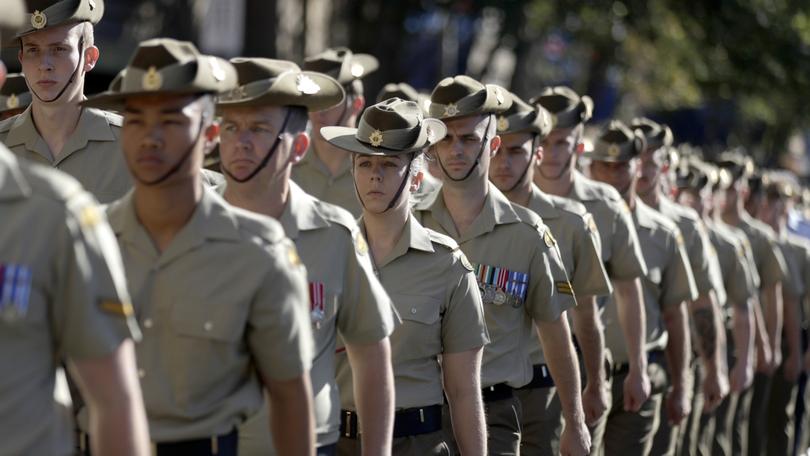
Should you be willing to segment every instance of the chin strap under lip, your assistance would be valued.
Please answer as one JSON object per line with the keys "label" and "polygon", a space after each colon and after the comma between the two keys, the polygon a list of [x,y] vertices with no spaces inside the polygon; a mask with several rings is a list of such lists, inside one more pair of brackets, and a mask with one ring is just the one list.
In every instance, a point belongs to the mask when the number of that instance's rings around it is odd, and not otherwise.
{"label": "chin strap under lip", "polygon": [[485,148],[489,141],[488,137],[488,133],[491,122],[493,115],[489,114],[487,125],[485,129],[485,132],[480,149],[474,163],[465,175],[461,178],[455,178],[450,175],[443,164],[440,157],[438,153],[436,154],[436,158],[442,170],[446,177],[453,181],[458,182],[466,180],[472,173],[476,169],[479,164],[480,159],[483,153]]}
{"label": "chin strap under lip", "polygon": [[221,165],[222,171],[229,177],[238,183],[244,183],[249,181],[255,177],[260,171],[266,167],[272,157],[275,153],[280,142],[281,136],[285,131],[290,117],[291,111],[288,107],[287,109],[284,120],[278,134],[275,139],[273,144],[257,167],[245,178],[238,178],[231,173],[224,165]]}

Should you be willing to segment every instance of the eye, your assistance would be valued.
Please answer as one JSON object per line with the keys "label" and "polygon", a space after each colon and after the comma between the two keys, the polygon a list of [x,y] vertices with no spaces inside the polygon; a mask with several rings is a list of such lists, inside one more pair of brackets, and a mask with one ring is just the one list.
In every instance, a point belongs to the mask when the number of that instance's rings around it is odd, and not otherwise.
{"label": "eye", "polygon": [[127,117],[125,120],[125,124],[128,125],[138,125],[142,124],[142,123],[141,119],[137,118],[131,118]]}
{"label": "eye", "polygon": [[357,162],[357,166],[361,168],[367,168],[371,166],[371,162],[368,160],[361,160]]}
{"label": "eye", "polygon": [[222,131],[225,132],[232,133],[236,131],[237,129],[235,125],[231,123],[227,123],[222,126]]}
{"label": "eye", "polygon": [[385,163],[384,161],[384,166],[390,168],[396,168],[398,167],[398,163],[394,161],[386,161]]}
{"label": "eye", "polygon": [[62,53],[60,52],[65,52],[69,49],[67,47],[63,46],[56,46],[55,49],[56,51]]}

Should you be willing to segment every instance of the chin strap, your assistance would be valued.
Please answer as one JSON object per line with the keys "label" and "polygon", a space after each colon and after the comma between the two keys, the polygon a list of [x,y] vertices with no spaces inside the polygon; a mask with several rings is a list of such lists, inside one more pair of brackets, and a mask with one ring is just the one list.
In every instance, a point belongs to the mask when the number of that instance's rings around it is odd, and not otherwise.
{"label": "chin strap", "polygon": [[440,157],[438,153],[436,154],[436,158],[442,170],[446,177],[453,181],[458,182],[466,180],[478,166],[481,157],[489,141],[488,138],[488,133],[491,122],[493,115],[489,114],[488,120],[481,146],[477,156],[474,163],[465,175],[461,178],[455,178],[450,175],[443,164]]}
{"label": "chin strap", "polygon": [[538,137],[539,136],[535,134],[532,138],[531,145],[531,152],[529,161],[523,172],[522,172],[520,176],[513,186],[503,193],[509,193],[515,190],[523,181],[529,169],[533,164],[534,151],[536,150],[536,142]]}
{"label": "chin strap", "polygon": [[201,136],[203,131],[204,117],[201,116],[197,133],[196,138],[189,146],[183,155],[175,165],[159,178],[151,181],[147,181],[135,176],[136,179],[142,184],[148,186],[154,186],[163,182],[178,171],[191,155]]}
{"label": "chin strap", "polygon": [[562,168],[556,176],[552,176],[546,175],[543,171],[542,165],[538,167],[538,170],[543,177],[548,180],[557,180],[561,178],[565,173],[570,165],[575,156],[575,152],[571,152],[568,157],[567,165],[562,167]]}
{"label": "chin strap", "polygon": [[[411,178],[410,173],[412,166],[413,161],[417,153],[412,153],[409,161],[407,167],[405,175],[399,186],[398,190],[395,195],[389,203],[386,208],[386,209],[381,212],[384,213],[393,208],[400,197],[406,185]],[[359,191],[357,187],[356,180],[353,180],[354,185],[357,197],[363,209],[367,209],[365,205]]]}
{"label": "chin strap", "polygon": [[230,178],[239,183],[243,183],[247,182],[256,176],[260,171],[266,167],[272,157],[275,153],[280,142],[281,136],[284,132],[287,126],[290,117],[291,111],[288,107],[286,110],[285,117],[280,130],[273,143],[273,144],[265,156],[256,168],[246,177],[241,179],[236,177],[228,170],[224,167],[224,163],[221,167],[222,171]]}
{"label": "chin strap", "polygon": [[71,75],[70,79],[55,97],[49,100],[46,100],[40,97],[34,89],[33,91],[33,87],[31,91],[42,103],[51,103],[57,101],[65,93],[66,89],[72,85],[74,81],[77,74],[81,68],[84,60],[85,49],[84,48],[84,41],[83,37],[80,37],[79,42],[80,57],[76,67]]}

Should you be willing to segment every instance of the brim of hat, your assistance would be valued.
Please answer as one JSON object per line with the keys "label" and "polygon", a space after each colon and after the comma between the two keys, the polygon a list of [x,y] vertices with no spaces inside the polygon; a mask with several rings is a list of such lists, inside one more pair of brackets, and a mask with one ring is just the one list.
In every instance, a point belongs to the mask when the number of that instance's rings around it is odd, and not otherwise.
{"label": "brim of hat", "polygon": [[298,96],[290,96],[283,94],[268,92],[254,97],[231,101],[227,100],[222,100],[217,102],[217,107],[247,107],[270,106],[300,106],[305,108],[311,112],[321,111],[334,107],[343,101],[345,97],[345,92],[342,86],[334,79],[326,75],[315,72],[305,71],[300,73],[312,79],[320,88],[328,87],[332,89],[332,94],[328,95],[321,95],[317,94]]}
{"label": "brim of hat", "polygon": [[366,155],[385,156],[399,155],[416,152],[436,144],[446,136],[446,128],[443,123],[434,119],[424,119],[423,122],[429,123],[434,134],[428,136],[424,144],[417,144],[410,148],[402,150],[395,150],[382,147],[374,147],[360,141],[356,138],[357,129],[348,127],[322,127],[320,131],[321,135],[326,141],[335,146],[353,153]]}
{"label": "brim of hat", "polygon": [[147,91],[129,92],[125,93],[108,91],[102,92],[79,103],[81,106],[108,110],[122,111],[127,99],[139,97],[157,96],[181,96],[200,95],[205,92],[189,90],[179,90],[165,91],[157,90],[155,91]]}
{"label": "brim of hat", "polygon": [[583,152],[583,157],[592,160],[590,161],[595,161],[613,163],[619,163],[628,162],[636,157],[625,158],[619,157],[605,157],[600,155],[596,155],[592,152]]}
{"label": "brim of hat", "polygon": [[352,65],[357,64],[361,65],[364,70],[363,74],[355,79],[361,79],[376,71],[379,67],[379,63],[377,59],[371,55],[367,54],[352,54]]}

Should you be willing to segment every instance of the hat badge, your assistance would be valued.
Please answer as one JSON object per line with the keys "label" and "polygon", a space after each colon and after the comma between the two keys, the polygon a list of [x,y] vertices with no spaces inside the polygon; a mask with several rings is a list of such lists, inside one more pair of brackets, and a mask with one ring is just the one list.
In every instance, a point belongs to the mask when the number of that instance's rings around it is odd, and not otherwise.
{"label": "hat badge", "polygon": [[497,127],[498,131],[505,131],[509,129],[509,121],[506,117],[502,116],[500,116],[497,121]]}
{"label": "hat badge", "polygon": [[607,152],[610,157],[614,157],[614,158],[620,155],[621,151],[619,146],[615,144],[611,144],[608,148]]}
{"label": "hat badge", "polygon": [[297,90],[303,94],[312,95],[318,93],[321,89],[319,85],[313,80],[309,77],[303,74],[298,74],[296,80],[296,84]]}
{"label": "hat badge", "polygon": [[375,130],[370,134],[369,139],[370,142],[373,147],[378,147],[382,144],[383,140],[383,135],[382,131],[378,130]]}
{"label": "hat badge", "polygon": [[362,65],[355,63],[356,64],[352,64],[351,69],[350,71],[353,77],[357,78],[361,77],[364,73],[365,71]]}
{"label": "hat badge", "polygon": [[7,98],[6,103],[6,107],[9,109],[14,109],[18,107],[19,107],[19,100],[16,94],[12,94]]}
{"label": "hat badge", "polygon": [[38,30],[44,28],[47,23],[47,17],[44,12],[38,11],[40,10],[35,10],[31,17],[30,21],[33,28]]}
{"label": "hat badge", "polygon": [[444,112],[444,116],[454,116],[458,114],[459,112],[458,108],[455,103],[450,103],[445,106]]}
{"label": "hat badge", "polygon": [[155,66],[150,66],[147,70],[142,79],[142,87],[146,90],[152,91],[160,89],[162,86],[162,76],[158,72]]}

